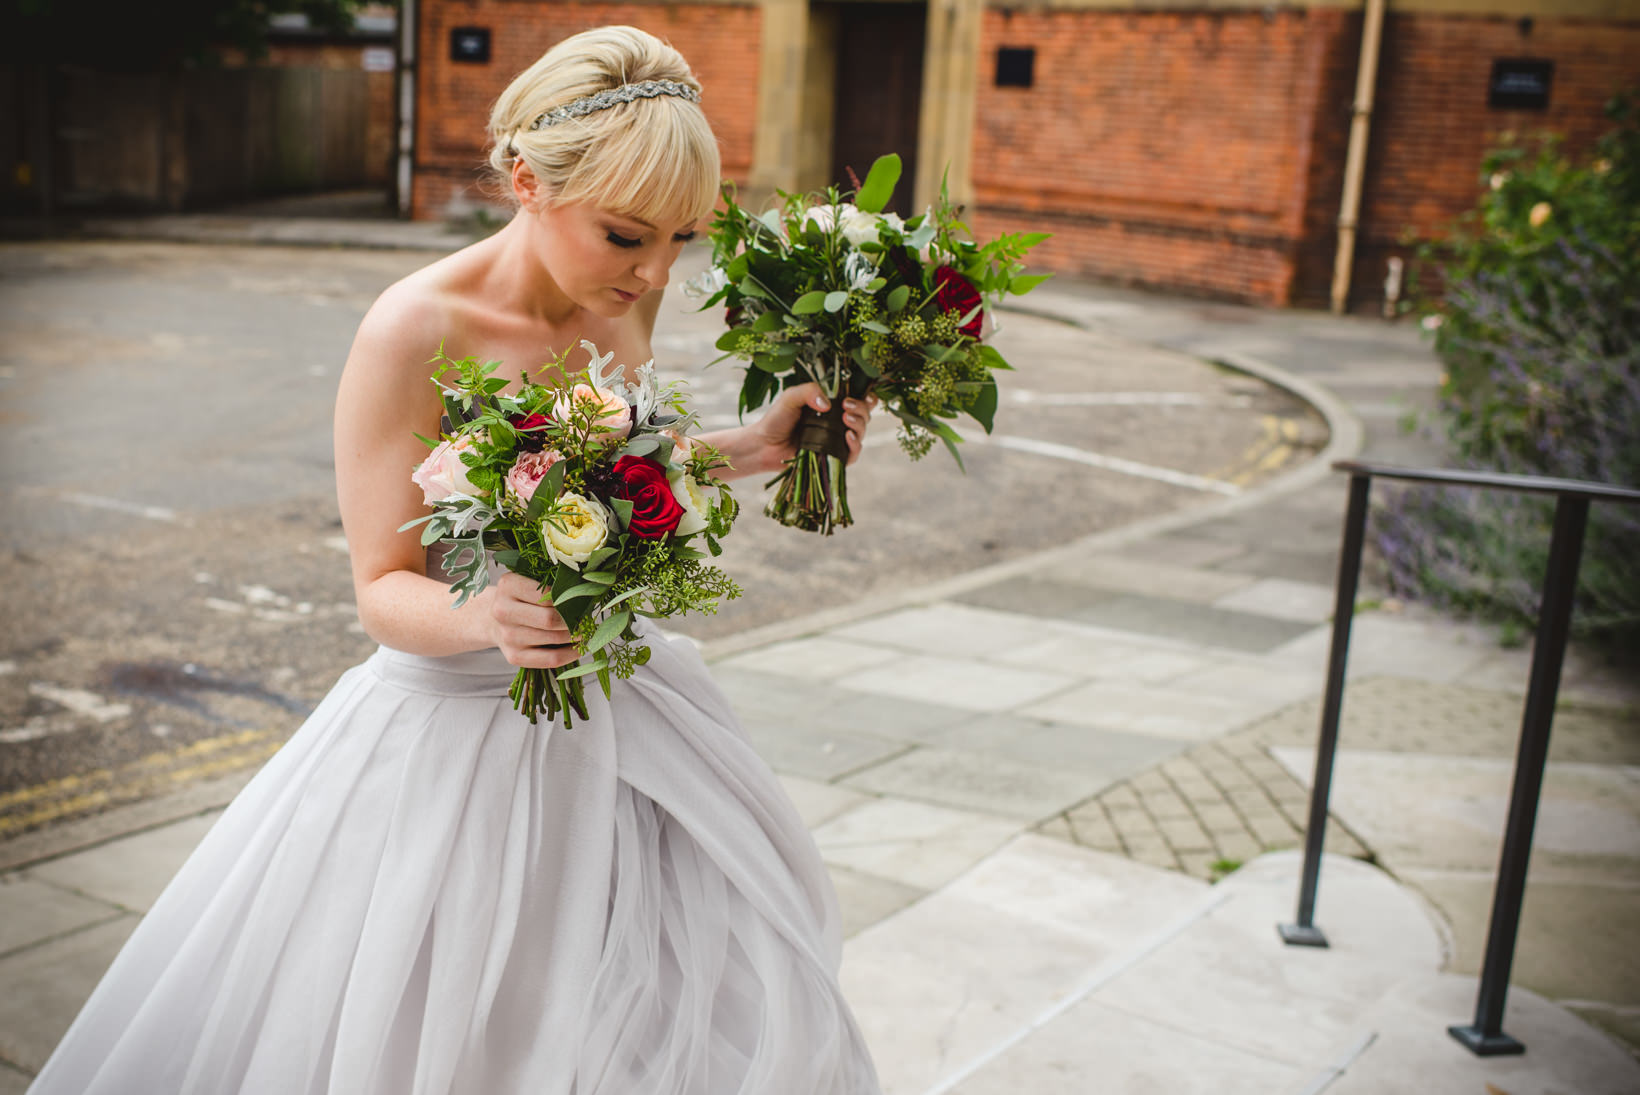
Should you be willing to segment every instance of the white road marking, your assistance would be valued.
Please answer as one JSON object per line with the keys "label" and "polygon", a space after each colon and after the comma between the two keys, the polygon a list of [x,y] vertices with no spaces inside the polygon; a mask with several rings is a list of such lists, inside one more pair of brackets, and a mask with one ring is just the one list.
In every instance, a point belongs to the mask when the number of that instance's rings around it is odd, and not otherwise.
{"label": "white road marking", "polygon": [[1217,400],[1201,393],[1152,391],[1112,392],[1083,392],[1043,393],[1026,390],[1010,389],[1007,393],[1008,402],[1020,405],[1063,406],[1205,406],[1215,404]]}
{"label": "white road marking", "polygon": [[[993,444],[1006,449],[1054,459],[1064,460],[1113,472],[1145,478],[1191,489],[1233,496],[1242,492],[1238,485],[1211,478],[1105,455],[1071,446],[1029,438],[1006,435],[986,435],[980,432],[962,433],[965,443],[981,445]],[[887,431],[877,431],[867,435],[863,448],[870,449],[897,443],[895,435]]]}
{"label": "white road marking", "polygon": [[106,723],[130,714],[131,708],[129,704],[107,702],[103,697],[89,691],[58,686],[36,681],[30,683],[28,690],[32,695],[49,700],[75,713]]}
{"label": "white road marking", "polygon": [[0,662],[0,675],[8,675],[16,672],[17,668],[17,663],[13,660],[4,660]]}
{"label": "white road marking", "polygon": [[1068,461],[1119,473],[1153,480],[1190,489],[1218,493],[1231,496],[1241,493],[1240,486],[1211,478],[1105,455],[1069,446],[1030,438],[994,435],[990,442],[1003,448]]}
{"label": "white road marking", "polygon": [[97,508],[120,512],[153,520],[174,523],[179,522],[179,516],[175,511],[168,508],[129,502],[124,500],[79,492],[67,492],[57,495],[65,501],[90,508]]}
{"label": "white road marking", "polygon": [[18,744],[40,739],[55,734],[69,732],[80,728],[80,724],[73,719],[64,717],[50,718],[35,716],[27,721],[22,727],[0,731],[0,744]]}

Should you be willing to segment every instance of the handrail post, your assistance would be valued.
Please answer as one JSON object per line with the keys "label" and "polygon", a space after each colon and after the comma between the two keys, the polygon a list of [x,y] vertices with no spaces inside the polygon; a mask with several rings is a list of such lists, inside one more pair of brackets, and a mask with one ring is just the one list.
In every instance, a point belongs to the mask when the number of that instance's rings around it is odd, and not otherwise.
{"label": "handrail post", "polygon": [[1288,945],[1327,947],[1327,939],[1313,922],[1334,758],[1336,750],[1349,643],[1362,558],[1371,475],[1353,472],[1340,552],[1331,645],[1310,803],[1302,877],[1296,922],[1278,925],[1278,933]]}
{"label": "handrail post", "polygon": [[1567,642],[1589,504],[1588,498],[1561,495],[1557,503],[1509,809],[1473,1025],[1448,1027],[1451,1035],[1480,1057],[1524,1053],[1524,1045],[1501,1031],[1524,894],[1530,851],[1548,751],[1549,739]]}

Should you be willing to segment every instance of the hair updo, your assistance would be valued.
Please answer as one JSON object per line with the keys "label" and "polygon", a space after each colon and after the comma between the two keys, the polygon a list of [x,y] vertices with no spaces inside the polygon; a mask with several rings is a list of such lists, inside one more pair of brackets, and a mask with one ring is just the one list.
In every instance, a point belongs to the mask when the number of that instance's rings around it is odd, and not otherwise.
{"label": "hair updo", "polygon": [[679,52],[649,33],[629,26],[609,26],[578,33],[558,43],[512,81],[493,106],[489,125],[491,166],[504,193],[510,193],[510,178],[515,162],[521,159],[544,186],[548,200],[567,203],[586,201],[610,212],[660,226],[691,222],[706,215],[715,204],[720,184],[720,159],[716,140],[699,105],[677,96],[665,95],[623,103],[535,130],[529,128],[543,113],[600,91],[647,80],[673,80],[698,90],[700,85]]}

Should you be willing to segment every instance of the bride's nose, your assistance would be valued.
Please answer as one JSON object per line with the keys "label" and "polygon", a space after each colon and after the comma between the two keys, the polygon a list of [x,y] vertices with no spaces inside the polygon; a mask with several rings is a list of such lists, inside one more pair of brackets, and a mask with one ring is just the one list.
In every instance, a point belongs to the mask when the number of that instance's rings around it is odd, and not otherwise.
{"label": "bride's nose", "polygon": [[669,278],[670,263],[665,255],[657,254],[640,260],[634,269],[637,276],[651,289],[662,289],[668,284]]}

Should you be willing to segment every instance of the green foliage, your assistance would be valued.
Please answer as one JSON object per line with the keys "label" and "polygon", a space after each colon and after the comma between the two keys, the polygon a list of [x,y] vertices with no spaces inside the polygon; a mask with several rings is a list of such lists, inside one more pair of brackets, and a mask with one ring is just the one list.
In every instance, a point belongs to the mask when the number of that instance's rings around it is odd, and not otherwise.
{"label": "green foliage", "polygon": [[[1445,241],[1424,250],[1425,261],[1438,262],[1444,292],[1423,305],[1445,368],[1434,425],[1451,445],[1457,464],[1472,468],[1640,487],[1640,124],[1628,98],[1618,98],[1608,109],[1615,124],[1586,158],[1570,158],[1552,137],[1498,147],[1485,159],[1480,199]],[[1535,626],[1554,502],[1535,496],[1419,488],[1398,492],[1380,514],[1378,541],[1395,591],[1497,620],[1517,638]],[[1580,569],[1574,631],[1613,649],[1640,650],[1640,515],[1633,506],[1593,506]]]}

